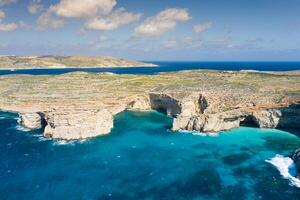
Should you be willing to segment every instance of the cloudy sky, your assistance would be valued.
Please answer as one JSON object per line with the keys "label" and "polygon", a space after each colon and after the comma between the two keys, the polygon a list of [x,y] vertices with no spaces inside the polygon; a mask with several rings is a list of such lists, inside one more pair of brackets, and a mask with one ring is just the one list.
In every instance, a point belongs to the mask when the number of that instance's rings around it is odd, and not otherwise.
{"label": "cloudy sky", "polygon": [[0,0],[0,54],[5,55],[9,54],[20,55],[70,55],[74,54],[91,55],[108,55],[141,60],[210,60],[214,61],[227,60],[300,60],[300,0],[294,0]]}

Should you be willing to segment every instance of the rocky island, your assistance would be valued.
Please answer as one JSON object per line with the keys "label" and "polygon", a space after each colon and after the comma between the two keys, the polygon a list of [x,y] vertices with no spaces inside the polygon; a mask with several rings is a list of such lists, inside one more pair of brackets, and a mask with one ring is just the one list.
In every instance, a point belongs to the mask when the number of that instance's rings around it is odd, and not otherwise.
{"label": "rocky island", "polygon": [[60,75],[9,75],[0,77],[0,110],[18,112],[20,116],[19,122],[24,126],[30,129],[44,128],[44,136],[47,137],[67,140],[89,138],[109,133],[113,125],[113,116],[125,110],[155,110],[163,112],[174,119],[172,129],[173,131],[184,130],[212,133],[236,128],[242,125],[264,128],[300,128],[300,75],[295,75],[224,71],[185,71],[169,73],[163,73],[156,75],[120,75],[114,74],[77,72]]}
{"label": "rocky island", "polygon": [[156,66],[154,64],[122,59],[108,56],[0,56],[0,69],[6,70],[25,69],[40,69],[63,68],[89,68],[120,67],[150,67]]}

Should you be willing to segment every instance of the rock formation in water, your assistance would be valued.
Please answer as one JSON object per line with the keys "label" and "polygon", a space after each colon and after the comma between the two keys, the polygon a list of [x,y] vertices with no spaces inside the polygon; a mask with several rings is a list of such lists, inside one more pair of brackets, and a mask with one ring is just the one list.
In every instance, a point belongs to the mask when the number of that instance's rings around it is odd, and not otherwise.
{"label": "rock formation in water", "polygon": [[172,130],[176,131],[180,130],[184,130],[204,132],[216,132],[238,128],[243,122],[247,122],[254,126],[262,128],[300,128],[300,108],[287,109],[283,108],[273,109],[260,109],[256,110],[254,106],[250,107],[249,105],[236,107],[235,109],[219,112],[214,112],[215,106],[214,102],[210,103],[203,94],[198,94],[190,95],[179,100],[169,95],[163,94],[157,95],[151,94],[149,99],[155,99],[151,101],[151,107],[155,110],[165,110],[167,115],[174,117]]}
{"label": "rock formation in water", "polygon": [[49,112],[41,113],[20,113],[20,124],[29,129],[38,129],[44,127],[44,136],[49,137],[55,139],[64,139],[69,140],[89,138],[107,134],[110,132],[113,127],[113,117],[111,113],[105,109],[95,110],[79,110],[73,111],[68,111],[66,110],[62,111],[58,111],[54,110]]}
{"label": "rock formation in water", "polygon": [[20,113],[20,123],[30,129],[44,128],[44,135],[47,137],[63,139],[82,139],[107,134],[111,131],[113,124],[113,116],[127,109],[140,111],[155,110],[166,114],[174,119],[172,129],[174,131],[184,130],[206,132],[216,132],[228,130],[244,125],[265,128],[300,128],[300,110],[299,106],[300,98],[299,90],[300,86],[300,75],[279,75],[252,73],[209,71],[186,71],[188,72],[165,73],[151,76],[139,75],[93,74],[80,72],[51,76],[34,76],[24,75],[4,76],[0,77],[0,109]]}
{"label": "rock formation in water", "polygon": [[19,123],[25,127],[26,128],[34,130],[35,129],[39,129],[43,127],[43,122],[42,124],[43,119],[39,113],[19,113]]}
{"label": "rock formation in water", "polygon": [[292,158],[296,166],[297,171],[298,173],[297,178],[300,179],[300,148],[296,150],[292,156]]}

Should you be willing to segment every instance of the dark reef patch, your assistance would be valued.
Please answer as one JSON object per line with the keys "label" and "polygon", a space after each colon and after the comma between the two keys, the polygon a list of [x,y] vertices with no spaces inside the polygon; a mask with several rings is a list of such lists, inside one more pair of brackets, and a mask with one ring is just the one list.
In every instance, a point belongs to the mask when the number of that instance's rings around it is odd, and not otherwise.
{"label": "dark reef patch", "polygon": [[241,183],[238,183],[238,184],[231,186],[224,187],[222,190],[218,195],[219,199],[226,200],[241,200],[246,199],[247,195],[246,195],[248,191],[247,190],[245,186]]}
{"label": "dark reef patch", "polygon": [[257,166],[251,165],[247,165],[249,166],[242,167],[238,167],[233,169],[233,172],[234,176],[241,177],[249,176],[250,177],[254,177],[261,173],[262,172],[255,167]]}
{"label": "dark reef patch", "polygon": [[300,138],[285,138],[283,139],[279,137],[266,137],[265,140],[265,146],[269,149],[273,151],[281,152],[286,151],[293,151],[299,147],[300,145]]}
{"label": "dark reef patch", "polygon": [[137,193],[136,199],[185,199],[196,199],[199,197],[205,197],[210,198],[215,196],[219,194],[223,188],[221,179],[219,174],[216,170],[207,169],[201,170],[185,178],[181,179],[177,179],[176,181],[172,182],[167,185],[160,187],[149,188],[149,189],[142,191],[138,194]]}
{"label": "dark reef patch", "polygon": [[251,157],[251,155],[247,153],[235,153],[233,154],[232,154],[222,157],[222,160],[224,164],[233,166],[238,165],[250,159]]}

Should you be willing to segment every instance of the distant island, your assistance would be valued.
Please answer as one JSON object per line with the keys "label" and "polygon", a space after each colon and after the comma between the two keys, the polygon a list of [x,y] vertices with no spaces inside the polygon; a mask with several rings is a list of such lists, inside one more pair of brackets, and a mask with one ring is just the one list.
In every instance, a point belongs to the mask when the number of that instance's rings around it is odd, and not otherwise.
{"label": "distant island", "polygon": [[150,63],[138,62],[140,61],[127,60],[119,58],[107,56],[10,56],[4,55],[6,56],[0,56],[0,70],[5,70],[28,69],[41,69],[64,68],[100,68],[111,67],[109,68],[118,67],[152,67],[157,65]]}

